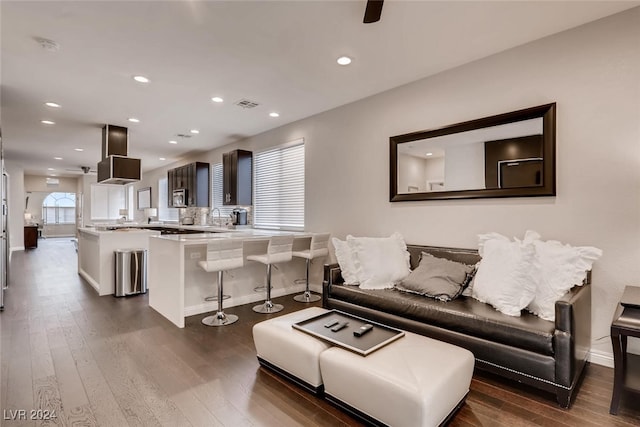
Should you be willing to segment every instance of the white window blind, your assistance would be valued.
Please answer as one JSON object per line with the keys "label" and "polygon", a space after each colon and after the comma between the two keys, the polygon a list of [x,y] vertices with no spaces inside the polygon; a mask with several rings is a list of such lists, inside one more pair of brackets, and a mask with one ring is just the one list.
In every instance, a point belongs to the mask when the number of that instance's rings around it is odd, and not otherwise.
{"label": "white window blind", "polygon": [[304,208],[305,186],[304,177],[305,163],[304,140],[298,140],[286,145],[254,154],[254,227],[279,229],[298,230],[304,229]]}
{"label": "white window blind", "polygon": [[158,221],[179,221],[179,212],[178,208],[170,208],[168,205],[168,179],[166,177],[158,179]]}
{"label": "white window blind", "polygon": [[91,184],[91,219],[95,220],[116,219],[120,218],[119,209],[123,209],[127,208],[128,204],[127,196],[129,193],[124,186],[116,185]]}
{"label": "white window blind", "polygon": [[[234,208],[233,206],[223,206],[223,163],[217,163],[212,165],[213,169],[211,176],[212,181],[211,184],[212,195],[211,193],[212,207],[220,209],[220,213],[223,223],[225,223]],[[212,211],[213,216],[212,220],[217,220],[217,212],[215,216]]]}

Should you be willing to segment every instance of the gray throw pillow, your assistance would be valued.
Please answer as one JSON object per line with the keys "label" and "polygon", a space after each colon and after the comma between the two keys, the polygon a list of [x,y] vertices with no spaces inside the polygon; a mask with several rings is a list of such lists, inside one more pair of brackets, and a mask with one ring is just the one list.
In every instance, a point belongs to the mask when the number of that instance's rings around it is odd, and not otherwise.
{"label": "gray throw pillow", "polygon": [[395,287],[399,290],[415,293],[444,301],[449,301],[459,296],[473,277],[474,267],[461,263],[442,258],[435,257],[423,251],[421,255],[419,266],[411,272],[409,276]]}

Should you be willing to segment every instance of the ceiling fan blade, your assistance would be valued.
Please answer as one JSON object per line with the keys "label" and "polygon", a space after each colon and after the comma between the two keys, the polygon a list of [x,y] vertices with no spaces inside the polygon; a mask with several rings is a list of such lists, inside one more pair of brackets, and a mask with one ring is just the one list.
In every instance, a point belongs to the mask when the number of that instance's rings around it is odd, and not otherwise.
{"label": "ceiling fan blade", "polygon": [[379,21],[380,19],[384,0],[368,0],[365,11],[363,23],[373,23]]}

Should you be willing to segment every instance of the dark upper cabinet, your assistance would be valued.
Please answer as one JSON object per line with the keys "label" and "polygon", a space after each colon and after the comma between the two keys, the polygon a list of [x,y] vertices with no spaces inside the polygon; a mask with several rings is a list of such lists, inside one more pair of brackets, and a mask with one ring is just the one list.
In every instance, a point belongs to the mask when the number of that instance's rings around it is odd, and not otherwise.
{"label": "dark upper cabinet", "polygon": [[223,205],[252,205],[252,170],[253,160],[251,151],[241,150],[235,150],[223,154]]}
{"label": "dark upper cabinet", "polygon": [[195,162],[180,167],[168,170],[167,176],[168,180],[168,201],[169,207],[182,207],[180,206],[175,206],[173,202],[173,194],[174,190],[185,190],[186,196],[186,207],[210,207],[209,197],[210,193],[210,167],[209,163],[199,162]]}

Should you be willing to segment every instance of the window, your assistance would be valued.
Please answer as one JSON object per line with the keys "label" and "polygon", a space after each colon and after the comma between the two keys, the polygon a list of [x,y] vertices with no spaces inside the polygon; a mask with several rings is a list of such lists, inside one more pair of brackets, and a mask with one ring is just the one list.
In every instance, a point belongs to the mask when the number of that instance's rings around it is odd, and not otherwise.
{"label": "window", "polygon": [[[212,164],[212,172],[211,176],[212,181],[211,186],[212,195],[211,193],[212,207],[215,208],[219,208],[221,217],[225,223],[225,218],[228,219],[234,208],[233,206],[223,206],[223,163]],[[217,216],[212,211],[212,220],[217,220]]]}
{"label": "window", "polygon": [[168,181],[167,177],[158,179],[158,221],[179,221],[179,212],[178,208],[170,208],[168,202]]}
{"label": "window", "polygon": [[119,209],[129,209],[129,217],[131,217],[131,211],[130,206],[133,206],[133,185],[126,186],[98,184],[91,184],[91,219],[94,220],[120,219]]}
{"label": "window", "polygon": [[305,166],[304,140],[301,139],[285,145],[254,154],[254,226],[258,228],[265,228],[299,230],[304,229]]}
{"label": "window", "polygon": [[48,195],[44,200],[42,206],[42,217],[45,224],[75,224],[75,205],[76,195],[73,193],[63,193],[55,192]]}

